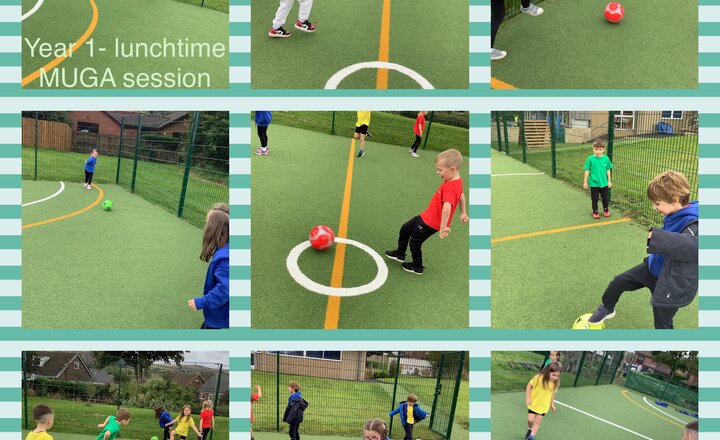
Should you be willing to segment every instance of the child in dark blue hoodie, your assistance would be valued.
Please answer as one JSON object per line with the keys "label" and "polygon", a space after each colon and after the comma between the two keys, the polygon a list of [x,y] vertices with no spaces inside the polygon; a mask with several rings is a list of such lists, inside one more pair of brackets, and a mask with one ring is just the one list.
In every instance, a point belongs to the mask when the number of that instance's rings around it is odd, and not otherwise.
{"label": "child in dark blue hoodie", "polygon": [[308,406],[308,402],[302,397],[300,390],[300,384],[296,381],[291,381],[288,385],[288,390],[291,394],[288,399],[288,404],[284,413],[283,421],[289,424],[289,435],[291,440],[300,440],[299,431],[299,426],[303,419],[305,410]]}
{"label": "child in dark blue hoodie", "polygon": [[229,206],[224,203],[217,203],[207,214],[200,260],[210,263],[205,280],[203,296],[188,300],[188,306],[193,310],[203,309],[204,321],[201,328],[206,329],[220,329],[229,327]]}
{"label": "child in dark blue hoodie", "polygon": [[415,424],[425,419],[430,414],[423,410],[417,402],[419,398],[414,394],[409,394],[406,401],[400,402],[399,406],[394,410],[390,412],[388,416],[391,417],[399,413],[401,422],[405,432],[404,440],[413,440],[413,429]]}
{"label": "child in dark blue hoodie", "polygon": [[688,305],[693,301],[698,289],[698,201],[688,201],[691,193],[687,178],[681,173],[669,171],[656,176],[649,184],[647,194],[655,209],[664,217],[662,228],[653,228],[649,231],[647,241],[647,251],[650,255],[640,264],[617,276],[609,284],[602,298],[602,303],[588,321],[593,325],[615,316],[615,306],[623,292],[636,290],[646,287],[652,292],[651,303],[653,307],[655,329],[673,329],[673,319],[679,308]]}

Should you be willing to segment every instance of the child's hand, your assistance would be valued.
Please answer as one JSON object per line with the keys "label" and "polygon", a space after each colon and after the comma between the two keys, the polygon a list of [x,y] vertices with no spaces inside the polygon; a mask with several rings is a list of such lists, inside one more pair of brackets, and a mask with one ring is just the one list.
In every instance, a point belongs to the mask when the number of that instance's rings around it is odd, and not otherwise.
{"label": "child's hand", "polygon": [[440,238],[443,239],[447,237],[451,231],[449,227],[445,227],[440,229],[439,234]]}
{"label": "child's hand", "polygon": [[530,398],[526,398],[526,405],[531,405],[532,403],[532,399]]}
{"label": "child's hand", "polygon": [[460,219],[462,223],[467,223],[469,221],[469,217],[468,216],[466,213],[461,213],[460,218]]}
{"label": "child's hand", "polygon": [[612,188],[612,182],[608,182],[608,188]]}
{"label": "child's hand", "polygon": [[554,413],[556,410],[556,406],[555,408],[554,400],[551,405],[551,408]]}
{"label": "child's hand", "polygon": [[586,181],[584,182],[583,183],[583,187],[584,189],[588,189],[588,182]]}
{"label": "child's hand", "polygon": [[194,299],[189,299],[187,303],[189,307],[190,308],[195,311],[197,310]]}
{"label": "child's hand", "polygon": [[98,424],[97,426],[98,428],[102,428],[105,426],[102,424]]}
{"label": "child's hand", "polygon": [[652,237],[652,231],[651,229],[648,233],[648,237],[647,237],[649,241]]}

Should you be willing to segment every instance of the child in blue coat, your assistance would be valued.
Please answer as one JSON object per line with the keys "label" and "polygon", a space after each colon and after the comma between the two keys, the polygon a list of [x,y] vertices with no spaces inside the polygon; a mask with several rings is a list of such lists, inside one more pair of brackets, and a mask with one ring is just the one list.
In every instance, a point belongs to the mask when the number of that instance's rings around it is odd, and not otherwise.
{"label": "child in blue coat", "polygon": [[425,419],[430,413],[426,412],[419,407],[421,406],[417,403],[418,397],[414,394],[409,394],[406,401],[400,402],[399,406],[396,409],[389,413],[389,417],[393,417],[394,415],[399,414],[405,431],[405,435],[404,440],[413,440],[413,429],[415,424]]}

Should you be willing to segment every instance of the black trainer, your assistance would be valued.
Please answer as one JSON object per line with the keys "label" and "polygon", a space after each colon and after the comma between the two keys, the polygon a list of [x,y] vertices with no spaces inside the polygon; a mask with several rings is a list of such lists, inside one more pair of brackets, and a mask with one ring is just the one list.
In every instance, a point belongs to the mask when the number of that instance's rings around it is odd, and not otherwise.
{"label": "black trainer", "polygon": [[393,260],[403,263],[405,259],[405,255],[401,255],[398,251],[397,249],[393,250],[389,250],[385,252],[386,257]]}
{"label": "black trainer", "polygon": [[408,263],[404,263],[401,265],[403,269],[407,272],[414,273],[418,275],[422,275],[424,271],[424,267],[415,267],[413,263],[407,262]]}
{"label": "black trainer", "polygon": [[293,33],[286,31],[282,26],[277,29],[269,28],[271,29],[267,32],[269,36],[275,38],[286,38],[290,37]]}
{"label": "black trainer", "polygon": [[606,308],[602,303],[588,320],[588,324],[599,324],[605,321],[604,320],[613,318],[616,314],[614,309],[610,309]]}

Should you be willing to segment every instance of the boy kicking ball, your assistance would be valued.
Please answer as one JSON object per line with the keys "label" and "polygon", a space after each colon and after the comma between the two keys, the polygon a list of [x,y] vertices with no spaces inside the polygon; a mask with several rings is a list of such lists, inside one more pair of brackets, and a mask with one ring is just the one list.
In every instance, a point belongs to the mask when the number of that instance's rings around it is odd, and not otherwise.
{"label": "boy kicking ball", "polygon": [[[271,28],[268,33],[269,36],[275,38],[285,38],[289,37],[293,34],[287,31],[282,27],[285,23],[295,0],[281,0],[278,8]],[[297,30],[310,33],[316,31],[316,26],[308,20],[312,8],[313,0],[297,0],[299,4],[299,11],[298,18],[294,25]]]}

